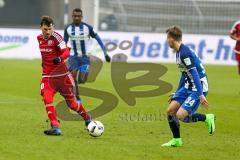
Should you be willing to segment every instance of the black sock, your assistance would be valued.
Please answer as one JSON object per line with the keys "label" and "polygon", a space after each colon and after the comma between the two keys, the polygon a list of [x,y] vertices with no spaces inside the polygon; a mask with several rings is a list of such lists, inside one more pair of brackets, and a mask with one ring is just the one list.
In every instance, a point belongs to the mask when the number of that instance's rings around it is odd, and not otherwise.
{"label": "black sock", "polygon": [[77,101],[81,101],[81,99],[79,95],[78,86],[76,79],[75,82],[75,96],[77,100]]}
{"label": "black sock", "polygon": [[186,117],[184,117],[186,118],[182,121],[188,123],[201,121],[205,121],[206,119],[206,115],[204,114],[194,113],[196,114],[190,115]]}
{"label": "black sock", "polygon": [[172,132],[174,138],[180,138],[180,126],[179,121],[176,116],[174,116],[168,115],[168,122]]}
{"label": "black sock", "polygon": [[81,101],[81,99],[79,95],[76,95],[76,97],[77,101]]}

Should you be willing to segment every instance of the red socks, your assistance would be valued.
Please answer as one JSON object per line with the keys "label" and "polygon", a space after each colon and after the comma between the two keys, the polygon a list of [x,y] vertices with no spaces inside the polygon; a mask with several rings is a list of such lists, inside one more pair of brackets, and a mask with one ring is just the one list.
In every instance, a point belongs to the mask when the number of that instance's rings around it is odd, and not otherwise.
{"label": "red socks", "polygon": [[58,123],[55,107],[53,106],[46,106],[46,110],[48,115],[48,117],[50,121],[52,126],[55,127],[60,127],[60,124]]}
{"label": "red socks", "polygon": [[91,118],[86,111],[83,106],[82,103],[78,103],[74,100],[76,99],[72,99],[70,100],[66,100],[68,106],[73,110],[77,112],[82,116],[85,121],[87,121],[91,120]]}

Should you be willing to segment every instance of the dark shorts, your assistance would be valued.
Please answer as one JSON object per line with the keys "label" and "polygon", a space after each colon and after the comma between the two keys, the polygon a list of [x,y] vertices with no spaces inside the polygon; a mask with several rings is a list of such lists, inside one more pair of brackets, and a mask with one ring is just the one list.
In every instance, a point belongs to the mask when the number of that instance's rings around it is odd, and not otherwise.
{"label": "dark shorts", "polygon": [[89,72],[90,62],[90,58],[87,56],[81,56],[83,57],[75,56],[70,56],[68,59],[68,67],[69,71],[79,70],[82,73],[87,73]]}

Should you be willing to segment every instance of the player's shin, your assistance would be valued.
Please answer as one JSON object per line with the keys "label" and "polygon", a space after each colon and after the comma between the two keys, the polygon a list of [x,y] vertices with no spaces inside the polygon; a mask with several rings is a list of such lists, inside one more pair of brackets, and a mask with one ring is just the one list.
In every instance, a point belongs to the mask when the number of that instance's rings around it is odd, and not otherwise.
{"label": "player's shin", "polygon": [[74,88],[74,93],[76,98],[78,102],[81,102],[81,99],[79,95],[78,85],[77,80],[74,80],[75,85]]}
{"label": "player's shin", "polygon": [[85,121],[90,121],[91,119],[91,117],[87,112],[83,106],[81,102],[80,104],[78,104],[79,109],[78,113],[82,116]]}
{"label": "player's shin", "polygon": [[77,112],[82,116],[85,121],[90,121],[91,119],[91,117],[87,112],[83,106],[82,103],[77,103],[73,97],[72,99],[66,100],[67,103],[69,107],[73,110]]}
{"label": "player's shin", "polygon": [[168,116],[168,122],[174,138],[180,138],[180,126],[179,121],[176,116],[171,116],[173,115],[168,114],[167,118]]}
{"label": "player's shin", "polygon": [[52,127],[56,127],[59,128],[60,126],[60,124],[58,123],[55,107],[51,104],[46,104],[46,110],[48,115],[49,121],[50,119],[51,125]]}
{"label": "player's shin", "polygon": [[50,121],[52,127],[57,127],[57,128],[61,125],[58,123],[56,111],[54,106],[53,105],[53,98],[54,94],[51,92],[45,92],[43,96],[43,100],[46,108],[46,111],[48,115],[48,117]]}
{"label": "player's shin", "polygon": [[203,121],[203,123],[206,119],[206,115],[205,114],[195,113],[193,114],[188,116],[184,118],[183,122],[188,123],[196,122],[201,121]]}

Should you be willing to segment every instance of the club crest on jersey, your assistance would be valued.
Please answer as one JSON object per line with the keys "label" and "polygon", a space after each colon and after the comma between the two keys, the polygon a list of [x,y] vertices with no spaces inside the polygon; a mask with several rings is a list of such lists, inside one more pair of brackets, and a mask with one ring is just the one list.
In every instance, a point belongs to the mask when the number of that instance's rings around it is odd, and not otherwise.
{"label": "club crest on jersey", "polygon": [[185,58],[184,61],[187,66],[191,65],[191,61],[190,58]]}
{"label": "club crest on jersey", "polygon": [[53,42],[52,40],[48,40],[48,46],[50,46],[54,43]]}

